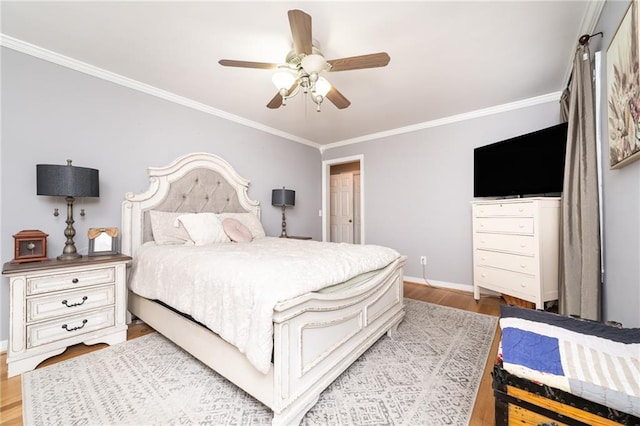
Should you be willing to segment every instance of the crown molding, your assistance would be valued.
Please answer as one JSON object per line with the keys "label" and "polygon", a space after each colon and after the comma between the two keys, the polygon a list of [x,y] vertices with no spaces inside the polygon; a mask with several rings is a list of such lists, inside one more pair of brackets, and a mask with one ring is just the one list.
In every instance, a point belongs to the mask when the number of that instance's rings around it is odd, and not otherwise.
{"label": "crown molding", "polygon": [[0,46],[6,47],[74,70],[138,91],[196,110],[277,136],[319,149],[321,145],[317,143],[279,130],[212,107],[185,97],[143,83],[63,55],[23,41],[4,34],[0,33]]}
{"label": "crown molding", "polygon": [[120,75],[23,41],[4,34],[0,33],[0,45],[92,76],[178,104],[190,108],[280,137],[318,149],[322,153],[330,149],[398,135],[473,119],[545,103],[560,100],[561,91],[536,97],[451,116],[412,125],[357,137],[323,145],[279,130],[215,108],[193,100]]}
{"label": "crown molding", "polygon": [[382,132],[370,134],[325,145],[320,147],[321,152],[335,148],[369,141],[398,135],[464,121],[515,110],[549,102],[559,101],[562,92],[554,92],[548,94],[500,105],[442,118]]}

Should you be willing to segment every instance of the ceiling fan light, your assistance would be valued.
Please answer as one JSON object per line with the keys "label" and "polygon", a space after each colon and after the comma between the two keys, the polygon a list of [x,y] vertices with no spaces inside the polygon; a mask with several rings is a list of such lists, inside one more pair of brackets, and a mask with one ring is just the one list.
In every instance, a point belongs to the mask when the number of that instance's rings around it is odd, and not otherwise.
{"label": "ceiling fan light", "polygon": [[279,91],[284,89],[287,90],[295,83],[296,78],[291,72],[283,71],[279,71],[273,75],[272,80],[273,83]]}
{"label": "ceiling fan light", "polygon": [[315,84],[315,92],[316,94],[321,96],[324,98],[331,89],[332,87],[328,80],[321,76]]}
{"label": "ceiling fan light", "polygon": [[316,54],[312,54],[304,57],[301,62],[302,67],[308,75],[314,73],[319,74],[325,67],[327,63],[326,59],[322,55]]}

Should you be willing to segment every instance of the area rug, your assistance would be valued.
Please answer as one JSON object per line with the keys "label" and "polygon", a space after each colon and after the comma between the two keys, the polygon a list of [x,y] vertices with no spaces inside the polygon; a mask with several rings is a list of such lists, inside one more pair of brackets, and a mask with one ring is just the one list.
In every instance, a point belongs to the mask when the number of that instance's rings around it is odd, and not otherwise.
{"label": "area rug", "polygon": [[[270,410],[159,334],[154,333],[24,374],[22,378],[24,424],[29,425],[135,425],[168,424],[253,425],[270,424],[272,417]],[[384,336],[366,352],[322,393],[317,404],[303,418],[303,425],[460,425],[468,423],[497,325],[497,318],[413,300],[406,299],[406,316],[393,336]]]}

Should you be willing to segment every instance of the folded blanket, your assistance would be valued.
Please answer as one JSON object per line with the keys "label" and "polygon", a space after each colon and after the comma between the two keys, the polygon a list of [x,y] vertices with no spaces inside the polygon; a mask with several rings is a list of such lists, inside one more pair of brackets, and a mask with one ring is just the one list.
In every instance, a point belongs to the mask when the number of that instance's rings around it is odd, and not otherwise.
{"label": "folded blanket", "polygon": [[640,416],[640,329],[626,329],[551,313],[502,305],[500,324],[502,330],[501,353],[504,369],[517,376],[542,383],[635,416]]}

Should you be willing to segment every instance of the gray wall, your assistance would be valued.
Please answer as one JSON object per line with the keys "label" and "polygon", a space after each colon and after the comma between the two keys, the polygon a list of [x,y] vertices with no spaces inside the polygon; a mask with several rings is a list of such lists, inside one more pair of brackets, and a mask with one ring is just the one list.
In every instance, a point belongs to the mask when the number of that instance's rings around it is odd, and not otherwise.
{"label": "gray wall", "polygon": [[[230,163],[242,177],[252,180],[248,196],[261,202],[263,224],[268,235],[279,235],[281,210],[270,205],[271,189],[285,186],[296,190],[296,207],[287,210],[288,232],[293,235],[308,235],[320,240],[321,224],[318,211],[321,207],[321,161],[318,149],[293,142],[148,95],[2,47],[1,53],[2,121],[0,156],[0,189],[2,196],[0,210],[0,259],[5,263],[13,258],[13,234],[24,229],[39,229],[49,234],[49,258],[61,254],[65,239],[66,204],[60,198],[36,196],[35,165],[39,163],[65,164],[66,159],[73,159],[74,165],[100,169],[100,197],[96,199],[78,199],[74,210],[76,245],[85,254],[88,246],[86,232],[89,227],[120,226],[122,200],[126,192],[141,192],[148,187],[147,166],[165,166],[179,156],[192,152],[204,151],[219,155]],[[0,289],[0,341],[8,340],[8,279],[2,278]],[[62,214],[56,218],[52,214],[54,207],[58,207]],[[87,210],[84,219],[79,214],[80,208]]]}
{"label": "gray wall", "polygon": [[[472,285],[472,251],[470,206],[473,182],[472,149],[476,147],[557,123],[559,116],[559,106],[555,102],[478,119],[328,150],[323,155],[323,161],[358,154],[364,154],[366,229],[367,242],[389,245],[410,257],[404,274],[411,277],[422,277],[418,256],[427,255],[427,279],[456,284]],[[618,170],[610,170],[607,142],[606,79],[606,50],[628,6],[629,2],[607,2],[594,32],[604,31],[604,38],[592,38],[591,51],[603,51],[601,104],[603,180],[603,214],[604,260],[603,315],[605,320],[616,320],[628,327],[640,327],[640,199],[640,160]]]}
{"label": "gray wall", "polygon": [[323,153],[323,161],[360,154],[364,157],[366,243],[387,245],[410,257],[404,272],[406,276],[420,278],[423,274],[418,260],[421,255],[427,255],[426,279],[468,286],[472,285],[471,202],[473,198],[473,148],[553,125],[559,122],[559,103],[555,101],[525,108],[363,143],[330,149]]}
{"label": "gray wall", "polygon": [[629,327],[640,327],[640,253],[640,160],[617,170],[610,170],[608,147],[606,90],[606,51],[629,4],[628,2],[607,1],[595,31],[602,31],[605,36],[592,39],[591,51],[601,50],[603,59],[602,67],[601,120],[603,127],[600,135],[603,144],[602,155],[604,210],[604,270],[605,274],[603,299],[604,317],[609,320],[617,320]]}

